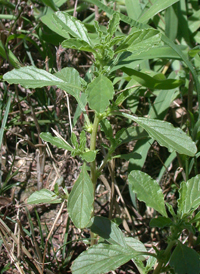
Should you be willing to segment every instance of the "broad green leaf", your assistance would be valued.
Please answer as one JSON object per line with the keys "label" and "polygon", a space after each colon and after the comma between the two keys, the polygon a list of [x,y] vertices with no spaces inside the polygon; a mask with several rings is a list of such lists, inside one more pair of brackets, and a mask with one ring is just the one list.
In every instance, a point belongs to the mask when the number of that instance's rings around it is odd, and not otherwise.
{"label": "broad green leaf", "polygon": [[52,204],[61,203],[62,201],[55,193],[47,189],[41,189],[40,191],[36,191],[28,198],[27,203],[30,204],[38,204],[43,203]]}
{"label": "broad green leaf", "polygon": [[127,11],[129,17],[135,20],[137,20],[140,15],[142,10],[141,8],[140,1],[136,0],[137,1],[129,0],[125,0],[125,3]]}
{"label": "broad green leaf", "polygon": [[90,220],[92,211],[93,210],[94,192],[94,187],[92,182],[87,172],[87,168],[85,163],[82,168],[81,172],[73,187],[68,200],[68,211],[71,218],[74,224],[77,228],[82,228],[86,227]]}
{"label": "broad green leaf", "polygon": [[120,115],[121,115],[136,122],[148,132],[150,136],[151,137],[157,141],[161,146],[164,146],[171,150],[177,151],[178,153],[183,154],[190,156],[194,156],[196,154],[197,150],[195,143],[192,140],[188,135],[179,128],[174,128],[173,125],[167,122],[154,119],[142,118],[123,113],[119,114]]}
{"label": "broad green leaf", "polygon": [[[135,238],[131,237],[125,237],[125,240],[126,244],[135,250],[139,252],[147,252],[146,248],[142,242]],[[137,258],[143,261],[145,260],[146,256],[143,255],[138,257]]]}
{"label": "broad green leaf", "polygon": [[46,86],[50,86],[55,85],[65,90],[67,89],[68,92],[74,96],[73,91],[75,89],[80,91],[81,87],[75,83],[66,80],[64,80],[44,70],[36,68],[37,67],[31,66],[27,66],[29,67],[22,67],[18,69],[14,69],[11,71],[4,74],[3,79],[7,81],[8,83],[13,84],[20,84],[26,88],[40,88]]}
{"label": "broad green leaf", "polygon": [[82,22],[78,20],[78,19],[74,17],[69,15],[68,12],[64,12],[58,11],[53,15],[54,19],[60,27],[61,29],[65,31],[71,35],[75,38],[79,38],[79,39],[84,41],[90,45],[91,45],[91,42],[88,36],[87,30]]}
{"label": "broad green leaf", "polygon": [[167,217],[167,214],[165,209],[164,198],[162,191],[160,187],[156,181],[152,179],[149,175],[138,170],[134,170],[133,172],[132,170],[128,177],[129,187],[129,191],[135,192],[137,194],[137,198],[141,201],[145,202],[147,206],[154,208],[157,211],[162,215],[166,217]]}
{"label": "broad green leaf", "polygon": [[[58,35],[60,36],[56,37],[56,38],[60,40],[62,38],[61,42],[63,41],[63,37],[66,38],[70,38],[70,37],[69,33],[64,30],[58,25],[57,24],[53,17],[54,12],[52,10],[48,9],[46,14],[41,17],[40,18],[40,22],[41,20],[44,25],[45,25],[51,30]],[[42,33],[42,37],[43,36],[46,34]],[[48,32],[47,36],[49,34]]]}
{"label": "broad green leaf", "polygon": [[88,97],[88,102],[91,109],[94,110],[99,113],[103,113],[109,105],[110,104],[109,99],[110,101],[113,97],[114,93],[114,89],[111,81],[106,77],[102,75],[100,75],[92,81],[88,86],[86,90],[86,93]]}
{"label": "broad green leaf", "polygon": [[115,53],[121,53],[119,52],[129,51],[135,54],[136,55],[144,51],[146,51],[155,46],[159,44],[161,40],[161,36],[159,33],[159,31],[152,29],[142,29],[144,30],[140,30],[133,32],[135,33],[130,34],[126,37],[124,41],[122,41],[121,45],[119,45],[115,51]]}
{"label": "broad green leaf", "polygon": [[57,137],[53,137],[49,132],[45,133],[46,132],[42,132],[41,134],[40,132],[40,136],[44,141],[48,142],[57,147],[60,148],[70,151],[73,151],[74,150],[66,141],[62,139]]}
{"label": "broad green leaf", "polygon": [[138,20],[140,22],[145,22],[152,18],[153,18],[153,16],[157,14],[163,10],[167,8],[175,3],[179,1],[180,0],[168,0],[162,1],[158,0],[143,14],[142,14]]}
{"label": "broad green leaf", "polygon": [[140,72],[136,70],[124,67],[121,67],[122,71],[123,71],[130,76],[134,78],[134,80],[141,84],[143,86],[147,87],[151,89],[162,89],[164,90],[173,89],[183,84],[183,81],[175,79],[158,79],[158,77],[156,77],[156,75],[153,77],[150,76],[146,73]]}
{"label": "broad green leaf", "polygon": [[79,50],[90,52],[94,53],[95,54],[96,52],[94,48],[89,45],[91,44],[89,44],[83,40],[75,38],[70,38],[72,39],[68,39],[62,42],[62,44],[61,44],[63,48],[69,48]]}
{"label": "broad green leaf", "polygon": [[96,156],[96,151],[85,151],[87,152],[83,152],[80,156],[84,161],[89,162],[93,162],[95,160]]}
{"label": "broad green leaf", "polygon": [[164,216],[159,216],[156,218],[151,219],[150,224],[151,227],[160,227],[158,228],[168,227],[172,225],[173,223],[171,219],[170,218],[162,217]]}
{"label": "broad green leaf", "polygon": [[192,211],[196,209],[197,209],[200,204],[200,175],[197,175],[186,182],[182,182],[179,190],[179,194],[180,196],[178,200],[178,211],[179,215],[184,216],[184,214],[188,214],[192,209]]}
{"label": "broad green leaf", "polygon": [[114,270],[120,266],[124,264],[134,257],[137,256],[138,252],[128,247],[123,247],[119,245],[98,244],[98,245],[92,247],[80,254],[78,258],[73,262],[71,269],[73,274],[98,274],[107,273],[110,271]]}
{"label": "broad green leaf", "polygon": [[105,239],[107,241],[112,244],[116,244],[122,246],[122,247],[126,247],[127,245],[125,239],[125,237],[122,232],[117,225],[117,224],[111,221],[107,218],[99,216],[95,216],[92,220],[91,219],[92,223],[89,227],[93,233],[97,234],[101,237]]}
{"label": "broad green leaf", "polygon": [[200,273],[200,257],[198,253],[193,249],[186,246],[179,242],[177,246],[173,252],[169,262],[169,265],[174,268],[176,274],[196,274]]}
{"label": "broad green leaf", "polygon": [[171,6],[166,10],[165,15],[165,32],[166,36],[170,38],[173,42],[177,36],[178,26],[178,19],[173,7]]}

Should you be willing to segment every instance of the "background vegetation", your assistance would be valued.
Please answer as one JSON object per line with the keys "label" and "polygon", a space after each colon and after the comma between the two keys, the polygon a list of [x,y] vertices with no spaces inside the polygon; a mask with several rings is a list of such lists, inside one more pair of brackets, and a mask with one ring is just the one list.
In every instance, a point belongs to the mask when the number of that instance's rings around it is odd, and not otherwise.
{"label": "background vegetation", "polygon": [[[128,116],[110,115],[106,121],[101,123],[96,137],[96,162],[98,166],[104,165],[98,178],[95,190],[94,215],[107,217],[118,225],[125,235],[141,241],[149,252],[153,253],[154,249],[165,250],[170,229],[168,225],[150,225],[151,219],[157,217],[161,212],[142,199],[137,198],[134,192],[130,191],[131,179],[128,175],[131,171],[141,171],[151,176],[160,186],[166,202],[177,212],[181,206],[180,197],[181,181],[187,182],[199,174],[199,139],[200,133],[199,113],[200,91],[199,87],[200,49],[200,16],[199,1],[160,1],[152,0],[96,1],[68,1],[62,0],[12,1],[0,0],[0,65],[1,69],[0,110],[1,129],[0,134],[1,153],[0,202],[1,209],[0,230],[1,257],[0,262],[0,273],[71,273],[72,262],[96,239],[87,226],[79,228],[70,219],[65,202],[61,205],[56,203],[66,199],[81,171],[82,161],[91,162],[82,152],[72,154],[68,151],[43,141],[46,135],[40,135],[47,132],[59,135],[76,147],[76,136],[81,143],[81,130],[88,129],[86,146],[90,147],[91,136],[85,116],[80,109],[80,104],[73,96],[54,84],[43,87],[30,88],[21,83],[13,85],[3,75],[14,69],[23,68],[27,73],[27,66],[33,66],[53,74],[66,67],[76,69],[83,80],[82,85],[88,85],[99,72],[107,73],[108,59],[104,64],[96,62],[95,53],[80,46],[64,45],[63,41],[71,37],[52,21],[52,14],[59,11],[65,11],[82,22],[87,30],[91,40],[96,45],[107,32],[112,15],[106,7],[121,14],[119,26],[116,23],[114,35],[124,39],[136,29],[146,24],[150,27],[158,30],[159,35],[151,42],[143,40],[141,45],[123,49],[122,53],[111,67],[109,78],[112,82],[115,94],[111,101],[122,111],[127,114],[170,122],[173,126],[182,129],[194,141],[196,151],[187,152],[179,153],[179,136],[175,144],[175,149],[169,149],[168,145],[162,146],[139,127],[135,134],[136,122]],[[187,224],[179,235],[179,241],[199,253],[199,226],[198,203],[192,214],[198,216],[193,221],[194,229]],[[132,260],[108,273],[153,273],[154,260],[145,264],[146,270],[136,261]],[[187,273],[185,269],[179,269],[175,262],[166,265],[165,273]],[[94,109],[89,102],[84,109],[90,119],[94,118]],[[107,154],[112,143],[111,132],[118,142],[111,156]],[[200,268],[198,263],[195,269],[190,269],[190,273],[200,273]],[[27,200],[34,193],[39,196],[32,196],[36,205],[31,201],[28,205]],[[168,206],[167,213],[169,217],[173,216],[173,211]],[[110,59],[109,48],[105,48]],[[173,41],[178,47],[170,46]],[[140,24],[132,26],[136,20]],[[105,156],[109,161],[104,163]],[[128,131],[122,132],[125,127]],[[171,268],[175,264],[175,270]]]}

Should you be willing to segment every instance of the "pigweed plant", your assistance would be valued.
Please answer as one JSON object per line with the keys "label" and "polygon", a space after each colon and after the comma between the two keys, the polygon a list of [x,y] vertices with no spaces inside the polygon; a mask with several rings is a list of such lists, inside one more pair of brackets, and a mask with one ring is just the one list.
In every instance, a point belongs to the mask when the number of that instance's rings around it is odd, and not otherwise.
{"label": "pigweed plant", "polygon": [[[161,32],[147,25],[139,23],[123,15],[108,8],[97,1],[91,1],[110,14],[110,20],[107,28],[102,28],[96,20],[93,26],[99,38],[95,40],[84,24],[66,12],[57,11],[51,17],[53,30],[66,39],[62,43],[63,48],[89,52],[93,57],[93,63],[87,74],[87,79],[82,79],[77,70],[71,67],[66,67],[53,74],[44,70],[31,66],[14,69],[4,75],[4,80],[11,84],[19,84],[27,88],[41,88],[45,86],[56,86],[74,97],[78,103],[76,118],[83,114],[85,124],[78,138],[72,130],[71,139],[67,141],[60,136],[53,136],[49,133],[44,132],[39,135],[43,140],[57,147],[69,151],[73,157],[78,156],[82,163],[81,171],[69,195],[65,185],[61,193],[59,184],[55,185],[54,192],[44,189],[34,193],[30,196],[28,202],[33,204],[42,203],[60,203],[67,199],[67,209],[71,219],[76,227],[82,229],[88,227],[91,232],[91,246],[73,261],[72,268],[72,274],[84,274],[107,273],[132,260],[141,274],[150,273],[196,273],[200,273],[200,257],[196,251],[180,240],[180,236],[185,229],[189,235],[194,235],[200,218],[200,214],[196,212],[200,204],[200,175],[196,174],[196,176],[189,179],[189,170],[186,174],[186,180],[181,183],[180,187],[177,191],[179,196],[176,209],[170,204],[164,200],[164,196],[158,182],[142,171],[133,169],[128,176],[129,191],[133,201],[135,197],[159,213],[159,217],[151,218],[150,225],[170,232],[166,237],[166,247],[163,251],[154,246],[153,252],[148,251],[142,242],[132,237],[126,237],[115,222],[110,218],[94,215],[94,199],[97,180],[106,166],[113,157],[118,157],[115,152],[119,145],[130,140],[140,140],[147,151],[153,142],[157,141],[159,145],[167,148],[174,155],[178,154],[183,155],[192,168],[197,150],[195,142],[198,138],[198,122],[194,126],[193,135],[186,134],[182,129],[176,128],[170,123],[163,121],[165,111],[176,96],[175,92],[176,88],[185,83],[172,73],[168,79],[161,73],[153,74],[140,71],[133,65],[135,60],[141,60],[146,59],[149,51],[155,56],[156,51],[160,57],[165,56],[165,51],[183,61],[191,71],[195,82],[198,96],[200,92],[198,79],[191,63],[177,46]],[[149,113],[150,118],[135,116],[134,109],[128,110],[121,107],[124,101],[132,95],[137,93],[143,88],[148,88],[152,90],[159,90],[154,110]],[[106,153],[101,163],[97,162],[98,149],[96,143],[99,132],[103,133],[107,141],[102,145]],[[132,121],[132,126],[120,130],[114,133],[111,121],[115,121],[111,117]],[[119,24],[120,20],[129,24],[132,28],[127,36],[119,31]],[[140,151],[136,149],[131,158],[132,164],[139,165],[140,157]],[[127,84],[125,88],[115,91],[115,87],[120,80]],[[116,74],[120,68],[121,73]]]}

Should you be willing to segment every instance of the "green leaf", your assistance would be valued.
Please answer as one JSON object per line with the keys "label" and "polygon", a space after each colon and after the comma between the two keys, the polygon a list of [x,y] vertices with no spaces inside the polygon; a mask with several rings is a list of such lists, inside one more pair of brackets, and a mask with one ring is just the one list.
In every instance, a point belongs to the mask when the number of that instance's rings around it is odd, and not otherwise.
{"label": "green leaf", "polygon": [[133,249],[127,247],[125,248],[119,245],[98,244],[98,245],[92,247],[85,251],[73,262],[72,267],[71,269],[73,274],[96,274],[107,273],[110,271],[114,270],[127,262],[139,253]]}
{"label": "green leaf", "polygon": [[[54,12],[52,10],[48,9],[46,14],[41,17],[40,16],[40,21],[45,25],[51,30],[58,35],[54,35],[56,39],[58,39],[59,40],[54,42],[54,43],[56,42],[56,44],[63,41],[63,37],[66,38],[70,38],[70,36],[67,32],[60,28],[59,24],[58,26],[57,24],[53,17]],[[45,33],[42,33],[42,37],[45,37],[47,34],[47,38],[48,37],[50,33],[48,32],[45,36]]]}
{"label": "green leaf", "polygon": [[[147,252],[146,248],[142,242],[135,238],[131,237],[125,237],[125,240],[126,244],[135,250],[139,252]],[[143,261],[146,259],[146,256],[143,255],[136,258],[139,259]]]}
{"label": "green leaf", "polygon": [[49,132],[45,133],[44,132],[40,133],[40,136],[44,141],[48,142],[57,147],[60,148],[70,151],[73,151],[74,150],[66,141],[62,139],[57,137],[53,137]]}
{"label": "green leaf", "polygon": [[184,245],[179,242],[177,246],[173,252],[169,262],[169,265],[174,268],[176,274],[195,274],[200,273],[200,257],[198,253],[194,250]]}
{"label": "green leaf", "polygon": [[55,4],[53,0],[41,0],[45,5],[49,7],[54,11],[58,11],[59,10],[57,6]]}
{"label": "green leaf", "polygon": [[112,142],[113,140],[113,132],[112,127],[109,121],[110,120],[105,119],[100,121],[101,129],[105,134],[106,138]]}
{"label": "green leaf", "polygon": [[36,191],[28,198],[27,203],[30,204],[38,204],[43,203],[52,204],[61,203],[62,201],[55,193],[47,189],[41,189],[40,191]]}
{"label": "green leaf", "polygon": [[9,96],[6,104],[6,107],[3,118],[0,130],[0,146],[1,148],[4,132],[5,128],[9,112],[11,103],[11,98],[13,97]]}
{"label": "green leaf", "polygon": [[86,147],[86,140],[87,142],[86,134],[84,130],[82,130],[80,134],[80,145],[79,149],[82,151],[84,151]]}
{"label": "green leaf", "polygon": [[79,146],[77,138],[74,132],[72,132],[71,135],[71,142],[73,146],[77,149],[79,148]]}
{"label": "green leaf", "polygon": [[86,93],[88,97],[88,102],[91,109],[94,110],[99,113],[103,113],[109,105],[110,104],[109,99],[110,101],[113,97],[114,93],[114,89],[111,81],[106,77],[102,75],[100,75],[92,81],[88,86],[86,90]]}
{"label": "green leaf", "polygon": [[173,7],[172,6],[168,8],[165,13],[165,32],[166,36],[170,38],[173,42],[177,36],[178,26],[178,18],[175,12]]}
{"label": "green leaf", "polygon": [[88,150],[90,151],[83,152],[80,156],[84,161],[89,162],[89,163],[94,161],[96,157],[96,151],[92,151]]}
{"label": "green leaf", "polygon": [[[75,95],[73,90],[80,90],[81,88],[79,84],[73,82],[73,80],[71,84],[71,79],[69,79],[69,76],[75,74],[74,71],[76,70],[71,71],[70,75],[64,80],[61,76],[63,71],[58,73],[54,75],[44,70],[36,68],[37,67],[31,66],[27,66],[29,67],[22,67],[18,69],[14,69],[11,71],[4,74],[3,79],[7,81],[8,83],[13,84],[20,84],[26,88],[40,88],[46,86],[51,86],[55,85],[65,90],[72,95],[75,96],[77,95],[77,91]],[[69,71],[66,67],[65,71]]]}
{"label": "green leaf", "polygon": [[167,8],[177,2],[179,1],[177,0],[168,0],[162,1],[158,0],[152,5],[151,5],[149,9],[143,14],[142,14],[138,20],[140,22],[145,22],[152,18],[153,18],[153,16],[157,14],[163,10]]}
{"label": "green leaf", "polygon": [[91,42],[88,36],[87,30],[82,22],[77,19],[74,17],[69,15],[68,12],[64,12],[58,11],[53,15],[54,19],[63,31],[70,34],[72,37],[77,38],[84,41],[90,45],[91,45]]}
{"label": "green leaf", "polygon": [[18,59],[17,58],[10,49],[6,48],[5,50],[5,47],[0,39],[0,57],[1,55],[4,59],[9,60],[9,61],[14,68],[20,68],[21,66],[21,65]]}
{"label": "green leaf", "polygon": [[101,237],[105,239],[107,241],[112,244],[117,244],[123,247],[126,247],[127,245],[125,239],[125,237],[122,232],[117,225],[117,224],[111,221],[107,218],[99,216],[95,216],[91,221],[92,221],[92,225],[89,226],[89,227],[93,233],[97,234]]}
{"label": "green leaf", "polygon": [[198,208],[198,207],[200,204],[200,175],[197,175],[186,182],[182,182],[179,190],[179,194],[180,196],[178,200],[178,211],[179,215],[184,216],[184,214],[188,214],[191,210],[193,211]]}
{"label": "green leaf", "polygon": [[129,191],[131,192],[132,191],[136,193],[139,200],[145,202],[147,206],[154,208],[157,211],[162,215],[166,217],[167,217],[167,214],[165,208],[164,199],[161,188],[160,187],[156,181],[152,179],[149,175],[138,170],[134,170],[133,172],[132,170],[128,177],[129,187]]}
{"label": "green leaf", "polygon": [[140,127],[136,126],[132,126],[130,127],[129,127],[123,131],[120,137],[120,144],[126,143],[131,141],[134,140],[143,139],[148,138],[148,135],[146,131],[145,131]]}
{"label": "green leaf", "polygon": [[110,19],[107,32],[108,32],[108,34],[106,38],[104,39],[108,38],[106,39],[112,38],[112,37],[116,31],[118,26],[119,26],[119,22],[120,18],[119,13],[115,12],[117,13],[114,13],[112,19]]}
{"label": "green leaf", "polygon": [[118,114],[123,116],[136,122],[148,132],[150,136],[154,139],[162,146],[166,146],[170,151],[171,149],[178,152],[178,153],[183,154],[190,156],[194,156],[196,154],[197,150],[195,143],[192,140],[188,135],[179,128],[174,128],[173,125],[167,122],[154,119],[142,118],[123,113],[118,113]]}
{"label": "green leaf", "polygon": [[146,51],[158,44],[159,44],[161,40],[161,36],[159,32],[159,31],[152,29],[142,29],[144,30],[139,30],[134,32],[134,33],[129,34],[121,44],[115,51],[115,53],[121,53],[119,52],[129,51],[133,53],[136,55],[144,51]]}
{"label": "green leaf", "polygon": [[130,76],[134,78],[134,80],[141,84],[141,85],[151,89],[162,89],[164,90],[173,89],[183,84],[183,82],[182,80],[172,79],[165,79],[165,76],[164,79],[158,79],[160,75],[161,74],[158,74],[153,77],[150,76],[146,73],[140,72],[136,70],[124,67],[121,67],[122,71],[123,71]]}
{"label": "green leaf", "polygon": [[87,172],[87,168],[85,162],[80,173],[80,174],[73,187],[68,200],[68,211],[71,218],[74,224],[77,228],[82,228],[86,227],[90,220],[92,211],[93,209],[94,193],[94,189],[93,184]]}
{"label": "green leaf", "polygon": [[171,219],[170,218],[162,217],[164,216],[159,216],[159,217],[151,219],[150,224],[151,227],[157,227],[162,228],[171,226],[173,223]]}
{"label": "green leaf", "polygon": [[137,1],[129,0],[125,0],[125,3],[127,11],[129,17],[135,20],[137,20],[140,15],[142,10],[141,7],[140,2],[136,0]]}
{"label": "green leaf", "polygon": [[83,40],[75,38],[70,38],[72,39],[68,39],[62,42],[62,44],[61,44],[63,48],[69,48],[79,50],[90,52],[93,52],[95,54],[96,52],[94,48],[89,45],[91,44],[89,44]]}

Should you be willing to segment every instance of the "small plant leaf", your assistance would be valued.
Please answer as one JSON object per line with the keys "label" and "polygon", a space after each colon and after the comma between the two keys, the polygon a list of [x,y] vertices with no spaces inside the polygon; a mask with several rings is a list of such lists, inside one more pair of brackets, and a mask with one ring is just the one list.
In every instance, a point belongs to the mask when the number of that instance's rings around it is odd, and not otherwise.
{"label": "small plant leaf", "polygon": [[68,211],[71,218],[74,224],[77,228],[82,228],[86,227],[90,220],[93,208],[94,194],[94,190],[92,182],[87,172],[87,168],[85,163],[84,163],[80,174],[73,187],[68,200]]}
{"label": "small plant leaf", "polygon": [[38,204],[43,203],[52,204],[61,203],[62,201],[55,193],[47,189],[41,189],[40,191],[36,191],[28,198],[27,203],[30,204]]}
{"label": "small plant leaf", "polygon": [[83,152],[80,156],[83,160],[89,163],[94,161],[96,157],[96,151],[85,151],[87,152]]}
{"label": "small plant leaf", "polygon": [[136,81],[143,86],[147,87],[151,89],[161,89],[166,90],[173,89],[183,84],[183,82],[182,80],[172,79],[163,79],[156,78],[156,76],[160,76],[160,74],[158,74],[153,77],[150,76],[145,73],[132,69],[124,67],[123,66],[122,71],[123,71],[130,76],[134,78],[135,82]]}
{"label": "small plant leaf", "polygon": [[178,153],[183,154],[190,156],[194,156],[196,154],[197,150],[195,143],[192,140],[188,135],[179,128],[174,128],[173,125],[167,122],[158,120],[156,119],[151,119],[138,117],[123,113],[121,113],[122,116],[132,120],[136,122],[147,131],[150,136],[151,137],[157,141],[161,146],[164,146],[171,150],[177,151]]}
{"label": "small plant leaf", "polygon": [[123,247],[119,245],[99,244],[97,245],[92,247],[82,253],[81,254],[73,263],[71,269],[73,274],[98,274],[107,273],[110,271],[114,270],[127,262],[135,256],[137,256],[138,252],[131,248],[127,247]]}
{"label": "small plant leaf", "polygon": [[93,233],[97,234],[101,237],[105,239],[107,241],[112,244],[117,244],[123,247],[126,247],[127,245],[125,239],[125,237],[122,232],[117,225],[117,224],[111,221],[107,218],[99,216],[95,216],[91,221],[92,221],[92,225],[89,227]]}
{"label": "small plant leaf", "polygon": [[74,150],[67,142],[62,139],[57,137],[53,137],[49,132],[45,133],[43,131],[40,135],[40,136],[44,141],[48,142],[57,147],[60,148],[70,151],[73,151]]}
{"label": "small plant leaf", "polygon": [[133,53],[136,55],[144,51],[146,51],[155,46],[159,44],[161,40],[161,35],[158,30],[150,29],[141,29],[143,30],[138,30],[130,34],[126,37],[124,41],[122,41],[115,51],[115,53],[121,53],[119,52],[129,51]]}
{"label": "small plant leaf", "polygon": [[96,53],[95,49],[86,42],[83,40],[81,40],[76,38],[72,38],[67,40],[66,40],[61,43],[63,44],[61,44],[63,48],[69,48],[79,50],[90,52],[94,53],[94,54]]}
{"label": "small plant leaf", "polygon": [[108,28],[107,32],[108,32],[107,38],[112,38],[112,37],[114,34],[116,30],[119,25],[120,16],[119,13],[115,12],[117,13],[114,13],[112,18],[109,22]]}
{"label": "small plant leaf", "polygon": [[173,222],[172,221],[170,218],[168,218],[161,216],[159,216],[156,218],[151,219],[150,224],[151,227],[158,227],[160,228],[167,227],[171,226]]}
{"label": "small plant leaf", "polygon": [[110,101],[113,97],[114,93],[114,89],[111,81],[106,77],[102,75],[100,75],[92,81],[88,86],[86,90],[86,94],[88,95],[88,102],[91,109],[94,110],[99,113],[103,113],[109,105],[109,99]]}
{"label": "small plant leaf", "polygon": [[68,12],[64,12],[58,11],[53,15],[54,19],[60,27],[63,30],[70,34],[72,37],[81,39],[90,45],[91,45],[91,42],[88,36],[87,30],[85,27],[83,23],[74,17],[68,14]]}
{"label": "small plant leaf", "polygon": [[129,191],[135,192],[137,194],[137,198],[141,201],[145,202],[147,206],[154,208],[157,211],[162,215],[166,217],[167,217],[167,212],[166,214],[164,199],[162,191],[160,187],[157,182],[150,177],[150,176],[145,173],[138,170],[132,170],[128,177],[129,187]]}
{"label": "small plant leaf", "polygon": [[200,273],[200,257],[198,253],[194,250],[193,249],[186,246],[179,242],[177,246],[173,252],[169,262],[169,265],[174,268],[176,274],[195,274]]}
{"label": "small plant leaf", "polygon": [[200,204],[200,175],[197,175],[186,182],[182,182],[179,190],[179,194],[180,196],[178,200],[178,213],[183,217],[184,214],[188,214],[191,210],[193,211],[198,208],[198,207]]}

